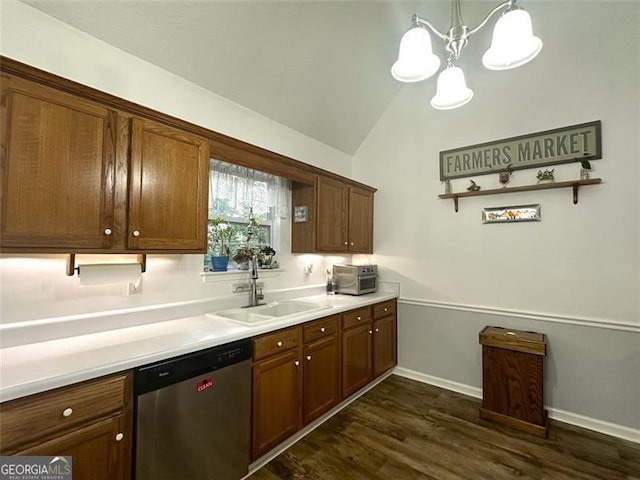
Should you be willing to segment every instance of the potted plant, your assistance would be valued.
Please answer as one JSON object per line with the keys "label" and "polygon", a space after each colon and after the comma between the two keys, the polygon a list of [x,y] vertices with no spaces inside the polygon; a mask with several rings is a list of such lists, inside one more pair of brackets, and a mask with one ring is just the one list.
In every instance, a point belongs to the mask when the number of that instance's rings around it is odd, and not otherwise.
{"label": "potted plant", "polygon": [[232,260],[238,264],[238,268],[242,270],[246,270],[249,268],[249,264],[253,257],[254,253],[252,249],[248,248],[239,248],[235,254],[233,255]]}
{"label": "potted plant", "polygon": [[208,235],[212,265],[213,271],[227,271],[230,252],[230,241],[233,237],[235,233],[235,229],[227,223],[221,217],[217,217],[208,221]]}
{"label": "potted plant", "polygon": [[591,170],[591,166],[590,162],[586,159],[578,159],[578,162],[579,160],[581,164],[580,175],[580,179],[583,180],[588,180],[589,178],[589,174]]}
{"label": "potted plant", "polygon": [[258,257],[259,265],[263,268],[269,269],[272,268],[272,261],[273,257],[277,252],[271,247],[267,245],[261,248],[259,252]]}

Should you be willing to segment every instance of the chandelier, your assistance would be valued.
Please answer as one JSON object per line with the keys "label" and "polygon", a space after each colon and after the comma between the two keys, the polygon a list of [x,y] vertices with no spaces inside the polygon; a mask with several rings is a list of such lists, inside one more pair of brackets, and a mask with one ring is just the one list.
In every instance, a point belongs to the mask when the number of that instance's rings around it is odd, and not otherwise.
{"label": "chandelier", "polygon": [[482,21],[479,25],[472,29],[465,25],[461,15],[460,0],[452,0],[452,11],[450,28],[446,34],[441,33],[426,20],[414,14],[412,18],[412,27],[401,37],[398,59],[393,65],[391,71],[393,77],[402,82],[417,82],[429,78],[439,69],[441,61],[432,51],[431,38],[428,30],[445,42],[445,47],[448,54],[447,65],[440,73],[437,80],[437,92],[430,102],[433,108],[444,110],[458,108],[470,101],[473,96],[473,91],[467,87],[463,70],[455,65],[470,37],[487,24],[490,19],[499,12],[504,12],[495,23],[491,45],[482,58],[483,65],[490,70],[505,70],[520,66],[535,58],[542,48],[542,41],[533,35],[532,22],[528,13],[516,5],[516,0],[509,0],[495,7]]}

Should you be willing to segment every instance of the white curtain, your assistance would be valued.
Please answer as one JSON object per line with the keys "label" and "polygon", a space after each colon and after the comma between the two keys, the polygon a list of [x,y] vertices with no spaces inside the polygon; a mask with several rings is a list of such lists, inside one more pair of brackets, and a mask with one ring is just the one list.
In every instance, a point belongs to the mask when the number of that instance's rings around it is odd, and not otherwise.
{"label": "white curtain", "polygon": [[212,159],[210,165],[209,214],[209,218],[220,216],[243,218],[247,219],[251,210],[256,217],[271,221],[288,218],[290,206],[290,188],[288,180],[279,177],[218,160]]}

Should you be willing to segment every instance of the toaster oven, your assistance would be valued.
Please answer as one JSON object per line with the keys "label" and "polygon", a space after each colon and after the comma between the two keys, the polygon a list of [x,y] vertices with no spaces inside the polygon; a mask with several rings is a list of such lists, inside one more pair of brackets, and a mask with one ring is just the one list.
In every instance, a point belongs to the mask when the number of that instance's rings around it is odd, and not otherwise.
{"label": "toaster oven", "polygon": [[378,290],[378,280],[377,265],[333,265],[333,278],[337,285],[337,292],[341,294],[358,295],[375,292]]}

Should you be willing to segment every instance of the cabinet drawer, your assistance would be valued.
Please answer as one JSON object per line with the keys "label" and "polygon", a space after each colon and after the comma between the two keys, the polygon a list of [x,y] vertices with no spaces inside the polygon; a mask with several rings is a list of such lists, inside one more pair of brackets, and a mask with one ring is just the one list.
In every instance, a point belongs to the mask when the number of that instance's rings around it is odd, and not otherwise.
{"label": "cabinet drawer", "polygon": [[298,326],[292,328],[286,329],[267,334],[254,339],[254,361],[262,359],[274,354],[286,351],[297,347],[300,343],[301,330]]}
{"label": "cabinet drawer", "polygon": [[342,325],[343,329],[348,329],[372,320],[372,316],[371,307],[362,307],[364,308],[357,309],[344,314],[343,315]]}
{"label": "cabinet drawer", "polygon": [[126,374],[117,374],[106,377],[7,402],[0,405],[0,426],[2,450],[3,454],[34,441],[41,442],[56,434],[81,426],[97,419],[106,417],[124,411],[127,406],[130,392],[130,377]]}
{"label": "cabinet drawer", "polygon": [[396,300],[390,300],[373,306],[373,318],[376,319],[392,314],[396,312]]}
{"label": "cabinet drawer", "polygon": [[303,335],[304,343],[308,343],[320,338],[335,334],[338,328],[339,320],[339,315],[335,315],[306,323],[303,327]]}

